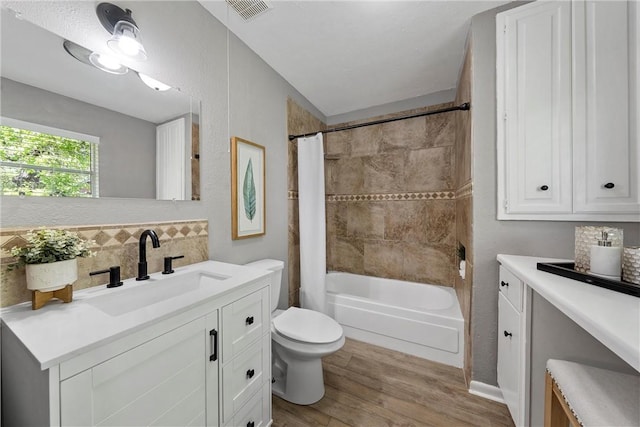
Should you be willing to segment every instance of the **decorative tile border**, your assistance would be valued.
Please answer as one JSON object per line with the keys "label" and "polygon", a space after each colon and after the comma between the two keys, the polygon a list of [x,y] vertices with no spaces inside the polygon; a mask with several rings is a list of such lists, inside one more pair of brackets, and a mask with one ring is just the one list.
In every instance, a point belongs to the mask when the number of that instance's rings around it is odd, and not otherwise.
{"label": "decorative tile border", "polygon": [[[146,229],[153,229],[157,233],[162,246],[146,254],[150,272],[162,271],[164,256],[184,255],[183,259],[177,260],[175,266],[182,266],[199,262],[209,259],[208,240],[208,220],[183,220],[178,221],[111,225],[68,226],[51,226],[47,228],[75,231],[84,238],[93,240],[97,243],[90,249],[96,252],[96,257],[78,258],[78,279],[73,284],[74,290],[103,285],[106,283],[103,276],[89,276],[89,272],[113,265],[121,265],[121,276],[123,280],[136,276],[139,236]],[[37,227],[0,229],[0,308],[31,300],[31,292],[26,289],[25,269],[7,270],[6,266],[14,260],[10,253],[10,247],[24,245],[26,234]]]}
{"label": "decorative tile border", "polygon": [[[186,220],[182,221],[112,225],[68,226],[54,226],[48,228],[63,229],[76,232],[83,238],[97,242],[91,250],[98,250],[121,246],[127,244],[138,243],[140,234],[146,229],[153,229],[157,234],[160,241],[173,240],[193,237],[208,236],[208,220]],[[10,249],[14,246],[22,246],[26,244],[26,234],[30,231],[41,227],[31,227],[27,228],[10,228],[0,229],[0,260],[4,262],[7,258],[11,258]]]}
{"label": "decorative tile border", "polygon": [[[465,197],[471,195],[471,184],[469,183],[468,188],[464,187],[456,193],[452,190],[429,192],[388,193],[388,194],[381,193],[361,194],[342,194],[326,195],[326,202],[336,202],[369,201],[401,201],[424,200],[453,200],[457,198]],[[290,191],[288,193],[288,200],[299,200],[299,195],[298,191]]]}
{"label": "decorative tile border", "polygon": [[456,191],[456,198],[460,198],[469,197],[472,195],[472,182],[470,181],[466,183]]}
{"label": "decorative tile border", "polygon": [[401,201],[424,200],[454,200],[456,195],[454,191],[446,190],[448,191],[424,192],[391,193],[387,194],[371,194],[349,195],[327,195],[326,200],[328,202],[373,201]]}

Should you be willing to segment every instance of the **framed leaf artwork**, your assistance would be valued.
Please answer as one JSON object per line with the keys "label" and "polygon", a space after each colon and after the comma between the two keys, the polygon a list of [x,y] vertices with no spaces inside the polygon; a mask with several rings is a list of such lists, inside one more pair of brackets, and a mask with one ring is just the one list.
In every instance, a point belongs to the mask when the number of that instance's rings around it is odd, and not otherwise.
{"label": "framed leaf artwork", "polygon": [[232,228],[232,239],[234,240],[264,235],[266,231],[265,208],[266,204],[265,195],[265,147],[238,137],[231,137],[231,158]]}

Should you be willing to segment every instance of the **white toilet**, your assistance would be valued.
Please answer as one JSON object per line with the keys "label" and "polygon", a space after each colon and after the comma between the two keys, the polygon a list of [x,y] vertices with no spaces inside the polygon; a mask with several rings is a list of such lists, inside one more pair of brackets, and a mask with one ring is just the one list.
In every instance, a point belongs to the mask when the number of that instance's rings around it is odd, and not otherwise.
{"label": "white toilet", "polygon": [[322,398],[325,393],[321,358],[337,351],[344,345],[345,340],[342,328],[335,320],[322,313],[294,307],[283,310],[277,309],[282,279],[283,261],[267,259],[245,264],[250,267],[273,272],[271,291],[271,325],[272,347],[272,390],[274,394],[292,403],[304,405],[313,404]]}

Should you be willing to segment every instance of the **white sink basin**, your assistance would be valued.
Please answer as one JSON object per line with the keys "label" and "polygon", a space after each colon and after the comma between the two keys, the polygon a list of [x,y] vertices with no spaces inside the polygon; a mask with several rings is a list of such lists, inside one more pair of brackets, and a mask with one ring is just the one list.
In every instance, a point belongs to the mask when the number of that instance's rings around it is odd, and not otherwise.
{"label": "white sink basin", "polygon": [[136,287],[115,290],[109,294],[88,299],[87,303],[111,316],[117,316],[188,294],[201,288],[211,286],[231,277],[207,272],[201,272],[197,271],[174,276],[170,276],[158,278],[154,277],[139,283],[133,282],[125,282],[124,287],[129,283],[135,283]]}

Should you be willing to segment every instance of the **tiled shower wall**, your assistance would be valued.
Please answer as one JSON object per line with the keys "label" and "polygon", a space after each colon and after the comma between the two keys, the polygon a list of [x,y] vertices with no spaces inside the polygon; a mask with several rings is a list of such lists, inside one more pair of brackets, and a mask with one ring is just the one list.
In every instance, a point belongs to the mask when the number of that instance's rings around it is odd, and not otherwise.
{"label": "tiled shower wall", "polygon": [[[325,180],[327,196],[327,269],[339,271],[448,286],[454,285],[456,267],[455,256],[456,203],[455,198],[456,161],[455,154],[455,113],[450,112],[326,134]],[[365,119],[370,121],[418,113],[453,106],[449,103]],[[360,122],[348,122],[336,126],[352,125]]]}
{"label": "tiled shower wall", "polygon": [[[457,111],[455,115],[456,139],[456,225],[456,241],[465,246],[466,266],[466,271],[464,280],[456,273],[455,278],[455,287],[465,322],[464,328],[465,350],[464,367],[465,377],[468,383],[471,378],[471,316],[473,269],[472,212],[472,183],[471,160],[472,153],[471,134],[471,120],[472,116],[470,111]],[[471,73],[470,48],[468,46],[460,77],[456,99],[456,105],[466,102],[471,103]]]}
{"label": "tiled shower wall", "polygon": [[[288,258],[289,296],[288,300],[289,306],[299,306],[300,272],[300,250],[298,214],[298,189],[297,146],[295,142],[288,141]],[[294,135],[309,133],[325,129],[325,124],[301,107],[292,99],[288,99],[287,103],[288,133]]]}
{"label": "tiled shower wall", "polygon": [[[147,239],[147,255],[148,269],[150,273],[162,271],[164,257],[182,255],[186,258],[174,260],[174,266],[178,267],[208,260],[208,222],[204,220],[172,221],[171,222],[106,225],[95,225],[71,227],[51,227],[58,229],[65,229],[77,232],[81,237],[97,242],[91,249],[96,253],[96,257],[78,258],[78,280],[72,284],[75,291],[108,283],[108,275],[89,276],[89,272],[106,269],[112,266],[120,266],[122,280],[136,277],[138,260],[139,236],[145,229],[153,229],[158,235],[161,244],[160,248],[151,249],[150,239]],[[7,271],[7,265],[13,261],[9,250],[14,246],[23,246],[26,242],[24,238],[29,230],[34,228],[22,228],[0,229],[0,308],[31,300],[31,292],[26,287],[25,272],[24,268]]]}

